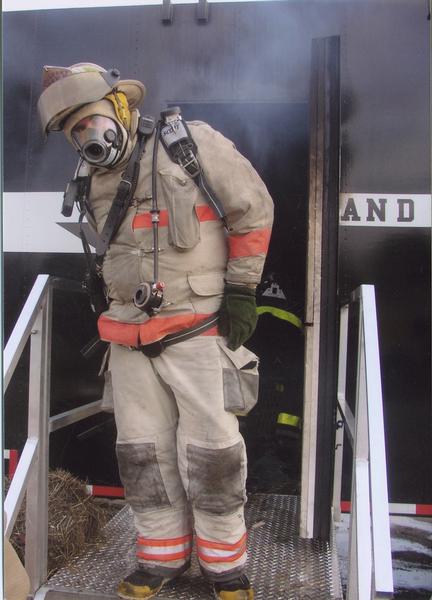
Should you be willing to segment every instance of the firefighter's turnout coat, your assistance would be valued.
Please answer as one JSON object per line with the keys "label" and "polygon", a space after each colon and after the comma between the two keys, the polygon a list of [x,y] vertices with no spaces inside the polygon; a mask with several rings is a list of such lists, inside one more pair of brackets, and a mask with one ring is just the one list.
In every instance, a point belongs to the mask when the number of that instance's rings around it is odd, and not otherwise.
{"label": "firefighter's turnout coat", "polygon": [[[158,316],[150,318],[134,306],[132,299],[139,283],[153,280],[153,245],[152,224],[150,211],[152,200],[151,168],[154,137],[148,142],[141,164],[139,181],[131,207],[105,257],[103,268],[103,274],[110,300],[110,308],[99,319],[99,331],[102,339],[130,346],[150,343],[180,329],[192,326],[218,309],[225,281],[242,284],[254,284],[259,283],[269,241],[272,221],[272,203],[266,188],[249,162],[237,151],[231,142],[203,122],[190,122],[189,127],[198,148],[198,157],[210,185],[226,211],[229,230],[227,233],[221,221],[206,201],[192,178],[170,159],[160,143],[158,151],[158,203],[160,210],[159,243],[159,273],[161,281],[165,283],[164,298],[167,304]],[[109,211],[113,196],[121,179],[122,168],[111,171],[98,169],[91,180],[91,207],[100,233]]]}
{"label": "firefighter's turnout coat", "polygon": [[[191,555],[194,528],[198,556],[203,570],[211,580],[227,578],[243,569],[246,558],[246,537],[243,513],[245,498],[246,456],[235,412],[247,412],[252,402],[248,392],[257,388],[257,357],[244,347],[231,352],[215,328],[186,341],[167,347],[159,357],[151,358],[131,348],[154,342],[169,334],[195,325],[217,311],[221,302],[225,281],[240,284],[259,283],[269,241],[273,215],[273,205],[267,189],[249,162],[237,151],[232,143],[205,123],[196,121],[188,124],[198,148],[198,158],[210,185],[226,211],[228,230],[209,206],[194,181],[169,157],[160,143],[158,150],[157,183],[160,214],[159,237],[159,276],[165,284],[163,308],[157,316],[149,317],[134,306],[132,299],[139,283],[153,280],[153,241],[151,216],[153,136],[148,142],[142,158],[138,184],[130,207],[105,256],[103,274],[110,300],[109,309],[100,316],[98,324],[101,339],[112,342],[110,362],[118,436],[117,445],[120,472],[128,500],[133,510],[138,531],[137,554],[139,560],[156,573],[171,576],[187,567]],[[124,165],[113,170],[97,169],[92,176],[89,218],[101,232],[124,169]]]}

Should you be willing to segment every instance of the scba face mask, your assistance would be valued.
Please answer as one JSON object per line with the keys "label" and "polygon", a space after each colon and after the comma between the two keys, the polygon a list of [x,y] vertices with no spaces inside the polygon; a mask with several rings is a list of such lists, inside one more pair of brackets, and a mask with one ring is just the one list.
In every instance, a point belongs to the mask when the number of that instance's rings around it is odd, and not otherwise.
{"label": "scba face mask", "polygon": [[109,168],[115,166],[121,158],[127,141],[127,132],[115,120],[105,116],[97,115],[91,115],[80,120],[71,130],[71,138],[74,145],[84,160],[91,165]]}

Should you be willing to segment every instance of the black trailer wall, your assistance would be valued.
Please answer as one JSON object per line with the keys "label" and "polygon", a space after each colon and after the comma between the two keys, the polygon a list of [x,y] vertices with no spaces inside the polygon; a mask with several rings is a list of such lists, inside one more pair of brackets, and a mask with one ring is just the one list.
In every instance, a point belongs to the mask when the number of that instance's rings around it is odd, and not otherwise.
{"label": "black trailer wall", "polygon": [[[197,24],[194,5],[175,5],[172,25],[161,24],[161,6],[146,6],[13,12],[4,14],[4,177],[5,203],[13,201],[12,193],[59,192],[74,171],[76,158],[60,136],[52,135],[47,146],[42,142],[36,110],[43,64],[68,65],[85,60],[119,68],[124,77],[142,79],[149,90],[143,111],[156,114],[169,103],[206,107],[205,118],[212,123],[210,104],[215,106],[214,122],[254,163],[275,195],[278,249],[283,239],[288,240],[280,255],[269,260],[284,264],[284,281],[302,316],[304,295],[307,168],[305,159],[308,141],[307,123],[300,121],[307,112],[312,38],[341,35],[342,133],[341,162],[341,193],[368,194],[380,199],[391,193],[408,199],[412,194],[430,194],[429,51],[427,4],[424,0],[301,1],[211,4],[208,24]],[[432,502],[429,452],[431,441],[430,352],[430,220],[421,227],[388,227],[386,223],[376,224],[340,221],[340,290],[342,299],[360,283],[374,283],[377,287],[391,502]],[[16,253],[5,247],[5,301],[6,335],[10,331],[38,271],[78,276],[83,263],[79,254]],[[273,130],[263,131],[263,140],[249,124],[255,102],[274,116],[271,128],[284,128],[283,140],[290,139],[285,165],[275,174],[270,156],[279,149]],[[238,127],[234,131],[231,118],[224,123],[218,104],[250,107],[236,113]],[[23,234],[19,214],[4,223],[17,237]],[[19,404],[7,397],[6,409],[12,414]],[[291,117],[298,112],[300,125],[295,128]],[[283,104],[291,116],[285,121]],[[9,446],[16,441],[10,433]]]}

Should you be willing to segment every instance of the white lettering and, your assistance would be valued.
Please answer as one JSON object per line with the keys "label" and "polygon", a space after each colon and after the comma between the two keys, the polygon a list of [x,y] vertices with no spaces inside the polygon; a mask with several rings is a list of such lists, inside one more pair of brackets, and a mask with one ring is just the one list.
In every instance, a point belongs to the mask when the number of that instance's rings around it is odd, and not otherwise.
{"label": "white lettering and", "polygon": [[402,227],[431,227],[431,195],[421,194],[400,195],[396,194],[366,194],[358,193],[352,194],[342,193],[340,197],[340,226]]}

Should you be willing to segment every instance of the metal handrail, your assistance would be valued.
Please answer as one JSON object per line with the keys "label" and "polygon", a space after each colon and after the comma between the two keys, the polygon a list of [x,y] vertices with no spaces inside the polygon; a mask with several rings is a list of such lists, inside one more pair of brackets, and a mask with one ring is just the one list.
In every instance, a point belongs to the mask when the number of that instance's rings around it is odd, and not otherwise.
{"label": "metal handrail", "polygon": [[79,282],[45,275],[38,276],[4,350],[4,390],[8,387],[21,355],[30,337],[28,436],[16,470],[4,502],[5,523],[5,536],[10,536],[23,501],[26,494],[26,532],[25,567],[30,579],[31,592],[35,593],[47,579],[48,523],[48,480],[49,458],[49,437],[50,433],[101,411],[102,400],[95,401],[52,417],[49,416],[50,398],[50,378],[52,315],[52,297],[54,289],[82,293],[84,292]]}
{"label": "metal handrail", "polygon": [[[352,487],[351,498],[352,502],[349,541],[349,561],[347,593],[346,600],[368,600],[393,596],[393,584],[385,445],[380,362],[374,285],[362,285],[352,295],[350,303],[342,307],[340,320],[338,387],[338,428],[336,436],[336,452],[333,509],[334,521],[340,521],[340,509],[344,430],[353,449]],[[346,401],[346,381],[349,327],[348,323],[350,306],[354,303],[359,303],[358,342],[355,417]]]}

